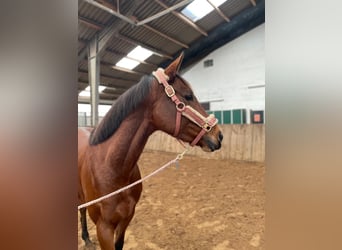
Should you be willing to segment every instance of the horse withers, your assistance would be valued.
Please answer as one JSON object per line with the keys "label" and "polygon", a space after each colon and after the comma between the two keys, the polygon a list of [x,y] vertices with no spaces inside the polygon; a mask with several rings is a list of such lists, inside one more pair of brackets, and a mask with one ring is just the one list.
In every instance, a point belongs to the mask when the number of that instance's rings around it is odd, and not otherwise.
{"label": "horse withers", "polygon": [[[178,73],[183,57],[183,53],[171,63],[165,70],[159,69],[151,75],[142,77],[141,81],[120,96],[98,125],[94,129],[78,128],[78,159],[79,187],[78,196],[80,204],[100,197],[141,179],[140,173],[137,162],[150,135],[155,131],[160,130],[194,146],[199,146],[205,151],[210,152],[220,149],[223,136],[214,116],[207,114],[196,98],[190,86]],[[139,184],[116,195],[92,205],[87,208],[90,217],[96,226],[97,236],[102,250],[123,250],[125,232],[134,214],[136,205],[142,191],[142,185]],[[80,217],[82,228],[82,238],[87,246],[92,246],[87,229],[86,218],[86,208],[81,208]]]}

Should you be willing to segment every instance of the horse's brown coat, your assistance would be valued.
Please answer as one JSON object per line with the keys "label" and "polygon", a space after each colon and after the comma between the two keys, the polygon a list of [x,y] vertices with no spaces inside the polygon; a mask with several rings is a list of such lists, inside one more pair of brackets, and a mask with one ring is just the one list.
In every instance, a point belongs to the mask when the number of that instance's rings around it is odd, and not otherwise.
{"label": "horse's brown coat", "polygon": [[[105,117],[92,134],[92,139],[96,141],[95,145],[89,145],[89,129],[80,128],[78,132],[78,142],[79,200],[80,204],[97,198],[129,184],[141,178],[137,162],[140,156],[149,136],[156,130],[161,130],[172,135],[175,127],[175,116],[176,110],[174,105],[167,97],[162,86],[154,79],[150,85],[149,95],[143,100],[121,121],[118,127],[112,134],[108,135],[108,121],[114,121]],[[88,211],[92,220],[96,225],[98,238],[101,248],[106,250],[123,249],[125,231],[134,214],[135,206],[139,199],[142,189],[142,185],[137,185],[119,194],[88,207]],[[185,103],[191,106],[205,116],[208,116],[195,97],[192,101],[186,101],[184,95],[193,94],[190,87],[177,73],[182,59],[182,55],[166,68],[165,72],[169,77],[178,97]],[[196,144],[208,152],[219,148],[222,137],[219,127],[216,126],[209,132]],[[202,128],[182,117],[179,138],[186,142],[191,142]],[[83,238],[87,244],[91,244],[86,234]],[[101,137],[105,127],[106,135]],[[109,111],[106,116],[114,115]],[[131,98],[128,93],[124,98]]]}

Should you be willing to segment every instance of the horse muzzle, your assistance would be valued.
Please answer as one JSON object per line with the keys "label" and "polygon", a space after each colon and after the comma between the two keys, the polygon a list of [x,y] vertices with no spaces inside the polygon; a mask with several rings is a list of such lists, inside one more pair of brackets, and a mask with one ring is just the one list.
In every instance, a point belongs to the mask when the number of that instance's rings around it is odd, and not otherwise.
{"label": "horse muzzle", "polygon": [[222,144],[223,136],[222,132],[218,129],[218,133],[213,133],[217,136],[215,136],[212,134],[208,134],[204,135],[202,140],[201,147],[203,151],[209,152],[213,152],[220,149]]}

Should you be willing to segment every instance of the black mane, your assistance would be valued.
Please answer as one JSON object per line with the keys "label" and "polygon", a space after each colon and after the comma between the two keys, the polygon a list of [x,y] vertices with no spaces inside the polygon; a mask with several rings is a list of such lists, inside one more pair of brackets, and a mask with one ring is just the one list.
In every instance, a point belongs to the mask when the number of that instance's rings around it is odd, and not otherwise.
{"label": "black mane", "polygon": [[92,132],[90,136],[89,141],[90,145],[96,145],[103,142],[113,135],[119,127],[122,122],[133,110],[137,108],[139,104],[143,101],[150,92],[150,88],[153,77],[151,76],[143,76],[140,81],[140,82],[133,86],[120,96],[97,126]]}

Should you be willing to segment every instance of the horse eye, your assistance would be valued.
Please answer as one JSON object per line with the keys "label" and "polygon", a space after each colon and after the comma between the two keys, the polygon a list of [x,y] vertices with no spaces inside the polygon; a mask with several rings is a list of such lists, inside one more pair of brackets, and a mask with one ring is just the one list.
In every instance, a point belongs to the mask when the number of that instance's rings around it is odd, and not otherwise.
{"label": "horse eye", "polygon": [[187,101],[192,101],[193,99],[193,95],[191,94],[187,95],[184,96]]}

